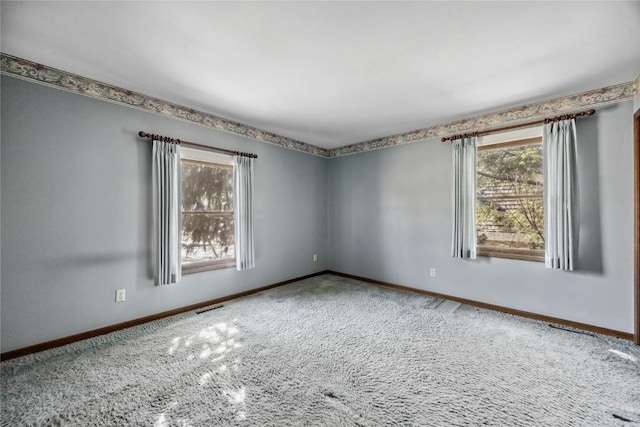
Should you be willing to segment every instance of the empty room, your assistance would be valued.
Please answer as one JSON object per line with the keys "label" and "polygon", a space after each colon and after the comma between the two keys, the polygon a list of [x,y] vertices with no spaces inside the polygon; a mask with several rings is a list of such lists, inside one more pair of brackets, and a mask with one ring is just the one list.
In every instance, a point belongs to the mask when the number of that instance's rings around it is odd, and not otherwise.
{"label": "empty room", "polygon": [[640,2],[235,1],[1,1],[1,7],[0,426],[640,426]]}

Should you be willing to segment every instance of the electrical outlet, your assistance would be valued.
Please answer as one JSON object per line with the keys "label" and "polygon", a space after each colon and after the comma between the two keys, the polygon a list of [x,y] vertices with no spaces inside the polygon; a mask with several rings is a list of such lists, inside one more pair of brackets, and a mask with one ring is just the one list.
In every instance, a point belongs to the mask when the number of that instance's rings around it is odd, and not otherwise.
{"label": "electrical outlet", "polygon": [[430,271],[430,276],[432,277],[436,277],[436,268],[431,268]]}
{"label": "electrical outlet", "polygon": [[314,254],[313,257],[313,261],[316,262],[318,261],[318,257],[317,254]]}
{"label": "electrical outlet", "polygon": [[124,302],[125,300],[125,289],[118,289],[116,292],[116,297],[115,301],[118,302]]}

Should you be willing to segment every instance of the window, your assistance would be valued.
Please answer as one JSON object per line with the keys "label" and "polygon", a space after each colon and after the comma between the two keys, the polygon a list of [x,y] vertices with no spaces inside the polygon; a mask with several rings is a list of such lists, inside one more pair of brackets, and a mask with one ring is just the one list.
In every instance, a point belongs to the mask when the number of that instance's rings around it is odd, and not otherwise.
{"label": "window", "polygon": [[477,197],[476,211],[477,255],[537,261],[544,261],[544,224],[542,127],[537,127],[519,131],[482,137],[477,148],[477,179],[476,183]]}
{"label": "window", "polygon": [[233,199],[233,161],[231,157],[211,152],[183,147],[181,151],[181,162],[182,172],[181,181],[182,215],[181,254],[183,274],[235,266],[234,206]]}

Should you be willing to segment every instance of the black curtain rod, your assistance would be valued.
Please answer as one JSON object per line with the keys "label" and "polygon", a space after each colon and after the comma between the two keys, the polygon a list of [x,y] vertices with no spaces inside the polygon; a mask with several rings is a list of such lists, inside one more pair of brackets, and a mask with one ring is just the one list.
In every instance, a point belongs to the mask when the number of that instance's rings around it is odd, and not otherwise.
{"label": "black curtain rod", "polygon": [[595,114],[595,108],[581,112],[543,119],[531,122],[498,128],[488,130],[480,132],[474,132],[444,137],[440,140],[443,142],[475,136],[482,136],[500,132],[524,127],[528,127],[563,120],[567,120],[586,115],[589,116]]}
{"label": "black curtain rod", "polygon": [[141,131],[137,134],[142,138],[148,138],[153,140],[157,140],[165,142],[169,142],[187,146],[200,148],[212,151],[220,152],[229,154],[242,156],[252,158],[258,158],[257,154],[250,153],[231,150],[200,144],[164,136],[156,134],[151,134]]}

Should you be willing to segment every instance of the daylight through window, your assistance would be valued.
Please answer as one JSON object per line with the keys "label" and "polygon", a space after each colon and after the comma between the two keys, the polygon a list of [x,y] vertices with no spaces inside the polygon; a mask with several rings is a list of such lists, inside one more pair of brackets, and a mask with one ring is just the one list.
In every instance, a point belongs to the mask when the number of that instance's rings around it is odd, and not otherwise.
{"label": "daylight through window", "polygon": [[235,266],[234,208],[233,197],[233,167],[231,157],[205,151],[182,148],[181,152],[182,162],[181,193],[182,201],[182,250],[181,250],[183,273],[187,274],[193,272]]}
{"label": "daylight through window", "polygon": [[502,140],[494,137],[495,142],[485,137],[478,146],[477,157],[477,200],[476,211],[477,249],[478,255],[511,258],[536,261],[544,261],[544,223],[542,143],[541,135],[519,139]]}

